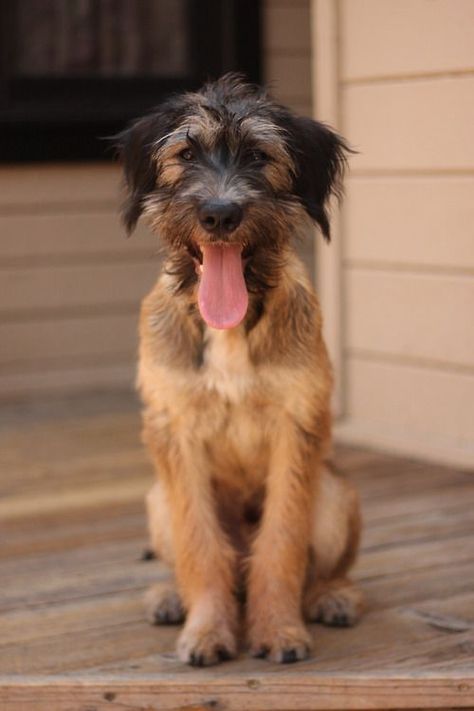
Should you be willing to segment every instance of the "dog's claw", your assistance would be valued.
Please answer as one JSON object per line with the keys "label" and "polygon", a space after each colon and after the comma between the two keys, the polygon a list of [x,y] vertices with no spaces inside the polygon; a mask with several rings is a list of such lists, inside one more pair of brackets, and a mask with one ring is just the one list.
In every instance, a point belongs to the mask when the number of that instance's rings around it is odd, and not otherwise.
{"label": "dog's claw", "polygon": [[298,657],[297,652],[295,649],[287,649],[282,651],[282,663],[293,663],[297,661],[298,661]]}
{"label": "dog's claw", "polygon": [[229,630],[207,629],[204,633],[197,629],[193,629],[187,630],[185,626],[178,643],[178,653],[181,660],[193,666],[198,667],[210,666],[234,658],[237,652],[236,642],[234,636]]}
{"label": "dog's claw", "polygon": [[224,647],[218,647],[217,652],[218,656],[221,661],[227,661],[233,658],[232,657],[232,656],[228,649]]}
{"label": "dog's claw", "polygon": [[210,666],[222,662],[231,660],[235,655],[225,647],[219,646],[207,653],[194,651],[190,652],[187,662],[194,667],[201,667]]}
{"label": "dog's claw", "polygon": [[328,626],[341,627],[345,627],[352,626],[346,614],[342,613],[343,614],[337,614],[325,622]]}
{"label": "dog's claw", "polygon": [[351,583],[347,582],[346,584],[325,590],[323,589],[319,594],[317,588],[312,599],[309,599],[305,606],[305,616],[308,620],[329,626],[338,627],[350,627],[357,623],[360,617],[363,607],[363,597],[359,590]]}
{"label": "dog's claw", "polygon": [[190,665],[196,667],[203,667],[204,665],[204,656],[201,654],[197,654],[193,652],[190,656],[189,661]]}
{"label": "dog's claw", "polygon": [[265,642],[257,642],[251,645],[250,652],[253,657],[260,658],[267,658],[273,662],[287,664],[293,663],[306,659],[310,653],[310,645],[311,641],[308,633],[305,628],[296,625],[273,631],[275,632],[271,635],[263,630],[259,635],[255,634],[256,639],[264,637]]}
{"label": "dog's claw", "polygon": [[259,648],[252,652],[252,656],[255,658],[265,658],[267,657],[270,650],[267,646],[263,646]]}

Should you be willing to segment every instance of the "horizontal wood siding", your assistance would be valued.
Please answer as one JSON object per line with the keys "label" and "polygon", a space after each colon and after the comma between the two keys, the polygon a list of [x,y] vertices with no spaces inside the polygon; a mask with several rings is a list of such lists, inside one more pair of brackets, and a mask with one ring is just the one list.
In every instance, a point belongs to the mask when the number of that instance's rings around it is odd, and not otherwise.
{"label": "horizontal wood siding", "polygon": [[444,173],[450,171],[473,171],[474,159],[474,144],[472,140],[474,80],[474,72],[472,76],[392,81],[364,85],[360,84],[346,86],[343,91],[344,126],[351,143],[359,153],[350,161],[355,174],[360,171],[377,172],[412,171],[417,172],[424,171]]}
{"label": "horizontal wood siding", "polygon": [[90,207],[107,203],[109,207],[115,207],[119,193],[120,180],[118,170],[104,164],[96,164],[91,171],[91,164],[81,164],[66,165],[10,166],[0,169],[0,205],[2,209],[9,210],[19,206],[24,207],[27,211],[61,205],[65,209],[72,205],[76,206],[86,204]]}
{"label": "horizontal wood siding", "polygon": [[348,347],[371,352],[389,354],[403,358],[413,358],[436,362],[445,366],[471,368],[474,351],[474,280],[470,277],[414,272],[384,270],[380,268],[368,269],[347,269],[345,310],[348,315],[346,339]]}
{"label": "horizontal wood siding", "polygon": [[412,268],[448,271],[474,271],[473,229],[474,219],[474,176],[450,176],[433,174],[419,177],[406,175],[381,177],[376,179],[360,177],[349,179],[347,194],[344,204],[345,212],[345,258],[349,265],[362,265],[406,266]]}
{"label": "horizontal wood siding", "polygon": [[0,375],[0,390],[3,394],[3,398],[27,400],[33,398],[45,399],[52,395],[61,395],[65,393],[80,393],[92,390],[121,390],[125,387],[130,388],[135,379],[135,365],[128,355],[119,362],[111,362],[109,358],[105,364],[83,362],[79,365],[68,363],[66,368],[60,363],[56,369],[49,364],[46,370],[37,369],[33,372],[9,373],[3,371]]}
{"label": "horizontal wood siding", "polygon": [[137,264],[132,261],[115,263],[56,265],[52,268],[48,265],[37,266],[0,268],[0,279],[6,288],[6,295],[0,304],[0,318],[3,312],[13,315],[17,312],[24,313],[31,313],[38,310],[53,308],[63,311],[71,307],[82,307],[112,305],[120,306],[135,303],[152,284],[156,275],[157,265],[156,261],[142,261],[141,257]]}
{"label": "horizontal wood siding", "polygon": [[341,69],[342,79],[347,81],[362,80],[373,81],[376,77],[403,76],[408,77],[419,74],[433,74],[474,70],[474,60],[472,50],[474,43],[474,29],[472,0],[341,0],[341,33],[343,38]]}
{"label": "horizontal wood siding", "polygon": [[79,358],[98,357],[96,358],[130,357],[135,353],[138,307],[137,303],[137,308],[129,307],[131,312],[119,313],[80,314],[68,313],[47,318],[30,316],[26,319],[13,322],[2,321],[0,328],[0,363],[3,373],[5,368],[18,370],[40,368],[42,362],[49,360],[57,368],[61,367],[66,368],[69,361],[76,367]]}
{"label": "horizontal wood siding", "polygon": [[472,467],[474,452],[473,434],[474,428],[473,406],[474,398],[474,374],[445,370],[427,366],[407,363],[398,358],[388,359],[355,354],[347,356],[347,396],[351,417],[343,423],[338,432],[355,442],[369,441],[374,445],[427,457],[432,460],[457,462],[459,466]]}
{"label": "horizontal wood siding", "polygon": [[[117,259],[130,260],[139,257],[148,258],[156,253],[158,244],[146,231],[144,227],[139,227],[133,237],[127,240],[119,219],[117,197],[108,208],[99,209],[93,204],[87,204],[83,207],[75,204],[68,211],[63,204],[53,206],[46,204],[41,205],[42,212],[31,214],[22,214],[23,207],[13,207],[13,214],[5,214],[0,206],[1,260],[2,266],[19,263],[24,265],[41,263],[48,264],[53,260],[74,264],[79,260],[85,262],[89,257],[93,261]],[[91,172],[93,175],[96,168],[92,167]],[[25,208],[32,206],[30,202]]]}
{"label": "horizontal wood siding", "polygon": [[344,237],[342,262],[344,291],[346,417],[339,430],[344,438],[415,452],[418,441],[419,452],[428,457],[431,442],[432,455],[465,463],[474,460],[471,437],[474,430],[474,346],[472,320],[474,309],[474,246],[472,228],[474,220],[474,145],[471,137],[474,115],[474,3],[464,0],[340,0],[340,90],[342,130],[359,153],[352,157],[343,219]]}
{"label": "horizontal wood siding", "polygon": [[100,165],[60,165],[0,169],[0,282],[2,286],[0,309],[0,400],[74,389],[132,387],[137,344],[137,322],[140,299],[149,289],[158,272],[157,242],[142,225],[132,239],[126,240],[118,216],[120,174],[117,167]]}

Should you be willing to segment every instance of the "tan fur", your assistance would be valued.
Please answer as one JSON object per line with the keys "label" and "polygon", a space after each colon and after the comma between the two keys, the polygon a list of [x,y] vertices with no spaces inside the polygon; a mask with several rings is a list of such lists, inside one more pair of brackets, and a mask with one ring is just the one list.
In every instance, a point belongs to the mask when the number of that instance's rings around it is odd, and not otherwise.
{"label": "tan fur", "polygon": [[[180,658],[194,665],[210,664],[236,654],[243,594],[247,642],[252,653],[283,663],[306,658],[311,643],[302,617],[331,624],[352,624],[360,613],[360,596],[346,576],[357,552],[360,524],[357,494],[325,466],[331,447],[331,407],[332,373],[323,339],[319,302],[292,247],[313,220],[329,240],[329,196],[339,195],[348,147],[329,127],[295,115],[272,101],[265,92],[230,74],[196,92],[175,97],[121,134],[127,190],[123,217],[129,232],[142,214],[159,237],[167,257],[161,278],[143,303],[141,314],[138,385],[144,402],[143,437],[155,465],[157,480],[147,499],[150,536],[153,550],[173,568],[176,585],[154,587],[147,597],[148,618],[157,623],[178,622],[186,611],[186,622],[178,644]],[[199,273],[205,268],[206,250],[216,241],[240,247],[242,273],[250,303],[241,324],[219,332],[207,326],[198,309]],[[215,215],[216,205],[231,207],[235,218],[222,222]]]}
{"label": "tan fur", "polygon": [[[255,654],[266,651],[279,662],[289,646],[299,659],[307,655],[309,639],[302,620],[302,594],[306,579],[307,598],[317,579],[343,575],[353,556],[358,537],[358,504],[355,492],[321,465],[330,447],[329,402],[332,378],[326,350],[321,337],[321,319],[317,301],[295,256],[290,256],[279,286],[270,293],[263,317],[248,334],[244,324],[228,332],[202,327],[199,316],[188,313],[191,299],[177,298],[169,293],[169,276],[163,275],[143,305],[140,329],[141,336],[139,386],[145,403],[144,434],[160,478],[148,497],[150,532],[155,551],[175,568],[179,588],[188,616],[179,647],[182,658],[189,661],[193,654],[204,656],[206,664],[215,661],[218,648],[234,651],[238,610],[234,592],[241,584],[242,562],[247,555],[247,620],[249,645]],[[294,311],[294,329],[300,328],[304,352],[289,361],[280,345],[279,321],[285,319],[288,308]],[[244,521],[247,507],[255,503],[264,510],[258,530]],[[317,575],[311,576],[308,552],[311,543]],[[224,534],[223,519],[230,523]]]}
{"label": "tan fur", "polygon": [[183,167],[179,162],[178,157],[180,152],[184,150],[187,146],[186,140],[182,136],[180,131],[175,141],[169,143],[158,152],[157,157],[157,165],[160,176],[160,184],[165,185],[173,185],[180,179],[183,173]]}

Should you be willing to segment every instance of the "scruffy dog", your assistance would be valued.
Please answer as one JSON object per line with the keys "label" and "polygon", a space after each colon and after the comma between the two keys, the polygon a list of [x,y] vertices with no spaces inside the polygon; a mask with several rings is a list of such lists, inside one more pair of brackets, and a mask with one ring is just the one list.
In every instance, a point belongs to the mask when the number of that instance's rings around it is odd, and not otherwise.
{"label": "scruffy dog", "polygon": [[263,90],[230,74],[196,92],[171,98],[118,136],[128,189],[123,218],[130,232],[142,213],[163,243],[167,259],[161,277],[142,305],[139,386],[144,404],[144,436],[159,477],[147,498],[151,544],[157,555],[173,567],[177,586],[155,586],[147,595],[148,614],[155,624],[186,621],[177,645],[180,659],[194,665],[208,665],[236,656],[240,629],[245,627],[251,655],[291,663],[308,657],[311,641],[303,619],[341,626],[353,624],[360,614],[361,596],[346,576],[357,552],[360,523],[357,495],[347,483],[324,465],[330,443],[331,370],[321,332],[321,317],[317,299],[292,246],[313,220],[329,240],[328,198],[339,191],[347,147],[343,140],[325,125],[297,116],[271,100]]}

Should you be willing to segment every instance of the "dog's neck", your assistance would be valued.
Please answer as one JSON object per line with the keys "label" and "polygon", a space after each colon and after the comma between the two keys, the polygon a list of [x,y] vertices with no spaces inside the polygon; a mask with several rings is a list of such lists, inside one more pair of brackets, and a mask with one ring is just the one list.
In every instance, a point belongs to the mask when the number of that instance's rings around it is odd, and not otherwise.
{"label": "dog's neck", "polygon": [[[320,315],[317,299],[301,262],[292,249],[288,251],[281,263],[277,283],[273,286],[250,294],[247,316],[240,326],[223,333],[223,338],[232,339],[237,333],[248,342],[249,358],[253,363],[282,361],[288,358],[302,357],[311,346],[310,340],[320,337]],[[210,331],[201,317],[197,305],[197,277],[184,289],[182,285],[182,272],[176,273],[176,261],[166,263],[157,285],[146,301],[144,309],[144,322],[155,342],[154,351],[159,358],[176,367],[199,368],[203,365],[206,345]]]}

